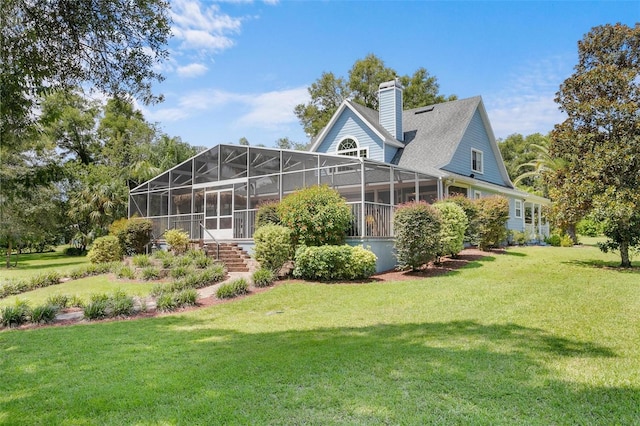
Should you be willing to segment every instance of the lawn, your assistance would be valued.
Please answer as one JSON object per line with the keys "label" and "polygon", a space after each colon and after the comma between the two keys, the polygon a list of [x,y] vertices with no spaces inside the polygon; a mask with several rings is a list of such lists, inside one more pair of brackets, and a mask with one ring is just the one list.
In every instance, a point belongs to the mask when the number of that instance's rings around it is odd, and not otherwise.
{"label": "lawn", "polygon": [[63,275],[68,272],[90,262],[85,256],[65,256],[63,252],[64,247],[58,247],[57,251],[44,253],[22,254],[18,256],[18,262],[17,267],[14,267],[16,256],[11,256],[11,262],[12,268],[8,269],[5,268],[6,256],[0,257],[0,282],[4,279],[19,278],[24,278],[39,273],[43,273],[51,271],[56,271]]}
{"label": "lawn", "polygon": [[610,267],[619,263],[615,255],[604,255],[595,248],[584,246],[573,248],[526,247],[491,256],[444,276],[411,281],[347,284],[283,283],[268,291],[247,298],[194,311],[148,319],[0,332],[0,424],[142,424],[446,424],[503,425],[524,424],[638,424],[640,413],[640,269],[622,270]]}

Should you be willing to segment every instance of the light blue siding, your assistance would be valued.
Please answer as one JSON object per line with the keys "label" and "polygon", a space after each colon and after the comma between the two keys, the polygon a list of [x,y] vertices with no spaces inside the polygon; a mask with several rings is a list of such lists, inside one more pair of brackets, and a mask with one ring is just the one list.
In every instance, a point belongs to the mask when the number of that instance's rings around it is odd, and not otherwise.
{"label": "light blue siding", "polygon": [[[508,229],[516,231],[524,231],[524,222],[522,217],[518,218],[515,217],[515,204],[516,198],[509,197],[509,201],[510,215],[507,225]],[[521,205],[521,214],[524,215],[524,202]]]}
{"label": "light blue siding", "polygon": [[[489,137],[480,114],[477,109],[462,139],[450,163],[442,169],[467,176],[474,174],[476,179],[500,185],[504,185],[508,184],[503,180],[498,164],[499,159],[494,154]],[[483,173],[472,171],[471,162],[471,156],[472,148],[483,152]]]}
{"label": "light blue siding", "polygon": [[379,122],[386,130],[398,140],[403,140],[402,121],[402,90],[395,86],[394,87],[379,91]]}
{"label": "light blue siding", "polygon": [[368,158],[378,161],[385,161],[385,154],[382,147],[382,140],[349,108],[346,107],[315,152],[335,154],[340,141],[347,137],[356,138],[360,148],[368,147]]}
{"label": "light blue siding", "polygon": [[392,160],[395,156],[398,150],[398,148],[392,146],[387,144],[385,144],[384,155],[384,160],[382,160],[386,163],[391,163]]}
{"label": "light blue siding", "polygon": [[351,246],[361,246],[373,252],[377,256],[376,267],[376,273],[388,271],[394,269],[397,264],[394,247],[394,241],[391,239],[370,239],[348,238],[345,242]]}

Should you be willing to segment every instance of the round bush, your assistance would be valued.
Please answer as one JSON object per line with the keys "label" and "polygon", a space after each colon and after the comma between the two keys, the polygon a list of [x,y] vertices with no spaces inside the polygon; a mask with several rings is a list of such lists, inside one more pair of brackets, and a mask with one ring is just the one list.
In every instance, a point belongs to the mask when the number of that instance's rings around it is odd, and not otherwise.
{"label": "round bush", "polygon": [[415,271],[437,257],[440,246],[440,239],[441,221],[439,211],[430,205],[422,201],[403,204],[397,207],[393,220],[395,239],[394,243],[398,265],[402,268],[410,268]]}
{"label": "round bush", "polygon": [[455,257],[464,247],[464,238],[468,223],[467,217],[463,209],[458,205],[452,202],[437,202],[432,206],[440,212],[441,223],[440,238],[440,249],[437,256],[451,255]]}
{"label": "round bush", "polygon": [[55,305],[45,304],[46,305],[37,306],[32,309],[31,314],[31,322],[37,324],[46,323],[50,323],[54,321],[58,311],[59,307]]}
{"label": "round bush", "polygon": [[189,241],[189,235],[185,232],[176,228],[171,230],[167,230],[164,234],[165,239],[167,243],[175,254],[181,254],[187,251]]}
{"label": "round bush", "polygon": [[491,196],[475,200],[475,203],[478,208],[477,223],[478,240],[477,245],[480,250],[486,250],[493,247],[497,247],[501,244],[506,241],[508,233],[506,225],[509,218],[509,204],[507,198],[500,196]]}
{"label": "round bush", "polygon": [[304,279],[326,281],[362,279],[367,278],[375,273],[376,257],[372,252],[361,247],[353,247],[346,245],[334,246],[327,245],[313,247],[301,246],[296,252],[295,261],[294,276]]}
{"label": "round bush", "polygon": [[283,225],[291,229],[294,245],[298,244],[312,246],[342,244],[351,225],[351,210],[345,199],[334,189],[330,188],[326,185],[305,188],[286,196],[278,205],[278,214]]}
{"label": "round bush", "polygon": [[122,253],[120,244],[118,240],[115,236],[104,236],[96,239],[87,255],[88,259],[93,263],[105,263],[119,261],[122,259]]}
{"label": "round bush", "polygon": [[255,247],[254,248],[254,257],[260,263],[261,267],[270,269],[277,274],[285,263],[291,256],[291,229],[278,225],[264,225],[256,230],[254,234]]}
{"label": "round bush", "polygon": [[280,218],[278,214],[278,201],[269,201],[259,205],[256,214],[256,229],[266,225],[280,225],[281,223]]}

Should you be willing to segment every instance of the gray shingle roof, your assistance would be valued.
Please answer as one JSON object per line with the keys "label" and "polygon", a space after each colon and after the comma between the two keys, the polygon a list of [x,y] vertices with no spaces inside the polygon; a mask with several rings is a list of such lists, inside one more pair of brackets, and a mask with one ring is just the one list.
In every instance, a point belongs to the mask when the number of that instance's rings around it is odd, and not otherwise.
{"label": "gray shingle roof", "polygon": [[393,163],[406,168],[418,170],[425,166],[440,169],[449,163],[471,120],[473,115],[481,101],[481,97],[475,97],[407,110],[403,112],[403,128],[405,139],[405,147],[398,152],[394,159]]}

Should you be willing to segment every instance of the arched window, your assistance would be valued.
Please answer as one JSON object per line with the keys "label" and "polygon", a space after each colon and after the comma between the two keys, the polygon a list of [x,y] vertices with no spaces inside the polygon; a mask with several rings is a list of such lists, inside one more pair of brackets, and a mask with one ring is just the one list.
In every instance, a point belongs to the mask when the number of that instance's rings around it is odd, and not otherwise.
{"label": "arched window", "polygon": [[357,157],[367,158],[368,150],[367,148],[359,148],[357,141],[351,138],[345,138],[338,144],[337,154],[341,155]]}

